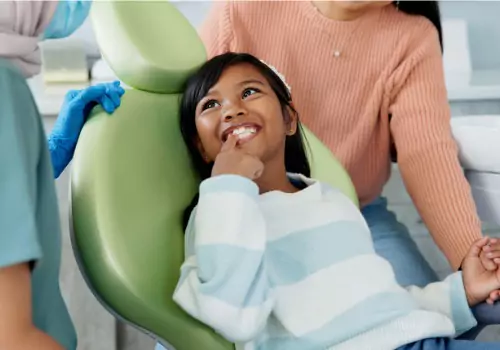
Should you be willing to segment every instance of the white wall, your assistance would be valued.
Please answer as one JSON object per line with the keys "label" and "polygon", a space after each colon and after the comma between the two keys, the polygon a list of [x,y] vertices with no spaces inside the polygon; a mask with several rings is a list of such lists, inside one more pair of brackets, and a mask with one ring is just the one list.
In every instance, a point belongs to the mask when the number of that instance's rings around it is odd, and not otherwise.
{"label": "white wall", "polygon": [[[201,24],[211,5],[211,1],[177,1],[173,2],[176,6],[196,28]],[[96,57],[100,56],[98,47],[92,30],[91,20],[89,17],[86,21],[69,39],[78,39],[82,41],[85,47],[87,54],[91,57]]]}
{"label": "white wall", "polygon": [[475,1],[441,1],[441,6],[443,18],[462,18],[467,20],[469,27],[468,35],[469,39],[469,48],[471,53],[472,65],[475,70],[485,70],[500,69],[500,23],[499,19],[500,13],[500,1]]}

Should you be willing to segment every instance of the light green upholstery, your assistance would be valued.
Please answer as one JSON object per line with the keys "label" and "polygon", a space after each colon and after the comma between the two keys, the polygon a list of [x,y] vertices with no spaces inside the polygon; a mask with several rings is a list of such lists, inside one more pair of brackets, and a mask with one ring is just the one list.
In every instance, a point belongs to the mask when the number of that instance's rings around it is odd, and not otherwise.
{"label": "light green upholstery", "polygon": [[[171,299],[183,258],[183,237],[181,214],[197,190],[198,182],[192,169],[178,126],[178,106],[182,83],[190,73],[206,59],[203,47],[194,30],[183,16],[168,2],[128,2],[94,2],[92,13],[95,33],[103,55],[118,76],[128,85],[134,87],[125,93],[120,107],[111,117],[97,107],[82,131],[73,162],[71,186],[73,237],[74,250],[84,277],[98,299],[116,316],[127,321],[177,350],[221,350],[234,348],[214,332],[185,314]],[[356,195],[349,178],[340,165],[317,139],[307,132],[313,155],[313,175],[339,188],[356,202]]]}

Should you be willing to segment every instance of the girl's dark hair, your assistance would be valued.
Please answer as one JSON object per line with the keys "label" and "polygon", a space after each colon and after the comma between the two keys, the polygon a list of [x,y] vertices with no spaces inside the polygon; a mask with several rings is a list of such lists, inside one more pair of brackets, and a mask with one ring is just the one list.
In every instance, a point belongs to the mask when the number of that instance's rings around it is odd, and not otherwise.
{"label": "girl's dark hair", "polygon": [[442,51],[443,49],[443,44],[442,29],[440,11],[438,1],[393,1],[393,5],[399,8],[399,10],[408,14],[413,15],[419,15],[424,17],[428,19],[436,28],[439,35],[439,39]]}
{"label": "girl's dark hair", "polygon": [[[197,132],[195,120],[196,107],[200,101],[219,80],[224,71],[230,67],[241,64],[249,64],[256,68],[265,78],[276,95],[281,105],[283,116],[288,122],[292,112],[297,118],[297,130],[295,134],[286,137],[285,148],[285,169],[291,173],[299,173],[305,176],[310,177],[310,167],[306,151],[306,146],[302,128],[298,118],[298,114],[292,104],[291,94],[284,82],[269,66],[250,54],[228,52],[212,58],[200,67],[187,81],[180,105],[180,127],[183,138],[187,147],[194,167],[201,181],[210,178],[211,174],[213,163],[207,163],[201,155],[197,146]],[[191,212],[198,202],[198,193],[184,212],[183,220],[184,228],[186,228]]]}

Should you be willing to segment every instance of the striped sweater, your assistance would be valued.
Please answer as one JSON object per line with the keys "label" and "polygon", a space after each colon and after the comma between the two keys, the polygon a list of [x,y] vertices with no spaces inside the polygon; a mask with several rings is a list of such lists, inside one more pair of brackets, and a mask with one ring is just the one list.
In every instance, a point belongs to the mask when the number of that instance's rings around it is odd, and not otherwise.
{"label": "striped sweater", "polygon": [[432,284],[422,289],[416,287],[402,288],[397,284],[390,264],[375,254],[369,229],[360,212],[341,192],[321,183],[291,174],[308,186],[295,194],[274,191],[260,195],[257,185],[248,179],[230,174],[207,179],[201,184],[199,202],[190,219],[186,234],[186,259],[181,269],[181,276],[173,298],[186,312],[211,327],[227,339],[237,344],[237,349],[252,350],[391,349],[422,339],[440,336],[453,336],[475,326],[476,322],[468,306],[460,272],[451,275],[445,281]]}

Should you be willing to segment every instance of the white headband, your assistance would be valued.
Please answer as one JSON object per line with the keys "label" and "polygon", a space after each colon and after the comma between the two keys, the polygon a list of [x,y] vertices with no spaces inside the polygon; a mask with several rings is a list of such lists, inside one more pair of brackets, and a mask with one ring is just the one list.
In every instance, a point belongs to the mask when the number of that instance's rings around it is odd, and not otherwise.
{"label": "white headband", "polygon": [[291,95],[291,89],[290,85],[288,85],[286,81],[284,76],[273,66],[269,64],[263,60],[261,60],[261,62],[267,65],[282,81],[288,90],[288,91]]}

